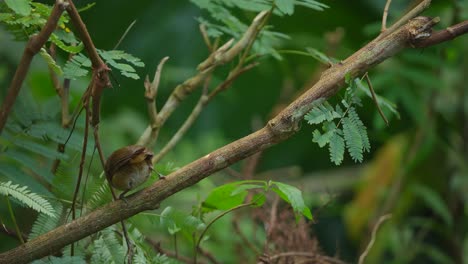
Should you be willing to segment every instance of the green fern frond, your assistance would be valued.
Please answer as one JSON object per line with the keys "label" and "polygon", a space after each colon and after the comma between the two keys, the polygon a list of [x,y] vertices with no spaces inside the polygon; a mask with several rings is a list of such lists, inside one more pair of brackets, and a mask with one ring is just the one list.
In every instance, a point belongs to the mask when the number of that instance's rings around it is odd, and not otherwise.
{"label": "green fern frond", "polygon": [[93,254],[91,258],[91,263],[121,263],[125,256],[126,251],[124,247],[121,242],[117,239],[115,235],[114,230],[108,228],[100,232],[100,235],[98,239],[94,240],[93,245],[93,251],[92,249]]}
{"label": "green fern frond", "polygon": [[102,183],[96,188],[94,188],[90,186],[90,193],[92,193],[91,198],[90,198],[88,203],[91,208],[91,209],[96,208],[110,201],[111,197],[109,187],[107,183],[100,181]]}
{"label": "green fern frond", "polygon": [[0,182],[0,194],[6,196],[10,196],[21,205],[25,205],[25,206],[29,207],[38,212],[43,213],[51,217],[56,217],[56,213],[54,209],[50,203],[45,199],[35,193],[30,192],[26,186],[21,187],[17,184],[13,184],[9,181],[7,182]]}
{"label": "green fern frond", "polygon": [[348,111],[348,116],[352,121],[355,125],[358,130],[363,146],[363,150],[366,152],[370,152],[370,148],[371,148],[367,132],[367,129],[360,118],[359,117],[354,107]]}
{"label": "green fern frond", "polygon": [[346,117],[342,119],[343,127],[343,132],[346,145],[348,152],[354,161],[357,161],[362,162],[363,158],[363,144],[359,129],[355,123],[353,123],[352,119],[348,117]]}
{"label": "green fern frond", "polygon": [[330,156],[330,160],[336,165],[340,165],[342,162],[344,158],[345,145],[344,140],[341,134],[342,134],[342,130],[336,130],[332,135],[330,138],[329,147]]}
{"label": "green fern frond", "polygon": [[91,66],[91,63],[89,59],[82,54],[78,54],[74,56],[73,55],[72,59],[68,60],[63,69],[64,77],[72,80],[76,80],[77,78],[82,77],[87,75]]}
{"label": "green fern frond", "polygon": [[[59,217],[51,217],[45,214],[40,213],[38,216],[32,227],[31,232],[29,235],[29,239],[32,239],[53,229],[57,227],[59,223]],[[55,210],[58,212],[62,212],[62,205],[59,203],[54,203]]]}
{"label": "green fern frond", "polygon": [[38,260],[34,261],[30,264],[62,264],[66,263],[73,264],[85,264],[87,263],[84,258],[83,256],[66,256],[58,257],[51,256]]}
{"label": "green fern frond", "polygon": [[333,109],[333,107],[327,102],[325,102],[315,107],[308,113],[304,116],[304,119],[310,124],[319,124],[325,121],[331,121],[337,118],[341,118],[341,114]]}

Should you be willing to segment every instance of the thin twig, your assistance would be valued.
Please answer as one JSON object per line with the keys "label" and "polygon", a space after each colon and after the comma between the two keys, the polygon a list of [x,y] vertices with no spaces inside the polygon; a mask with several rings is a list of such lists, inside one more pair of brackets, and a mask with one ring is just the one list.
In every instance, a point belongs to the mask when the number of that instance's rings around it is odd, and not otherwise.
{"label": "thin twig", "polygon": [[235,69],[229,73],[227,79],[222,83],[215,88],[208,96],[208,100],[211,101],[216,95],[225,90],[242,74],[251,69],[259,65],[256,61],[244,67]]}
{"label": "thin twig", "polygon": [[60,17],[68,4],[62,0],[57,0],[46,23],[40,32],[30,38],[25,48],[21,59],[11,83],[0,110],[0,134],[1,134],[5,125],[14,103],[19,93],[24,80],[29,69],[29,67],[33,58],[40,50],[49,38],[52,33],[56,28]]}
{"label": "thin twig", "polygon": [[166,56],[161,60],[156,69],[154,78],[152,82],[149,81],[149,77],[147,75],[144,82],[145,92],[145,96],[147,103],[147,107],[150,120],[150,128],[151,126],[150,135],[147,136],[156,140],[158,135],[159,130],[157,128],[157,113],[156,98],[159,86],[162,69],[165,63],[168,59],[170,58]]}
{"label": "thin twig", "polygon": [[391,2],[391,0],[387,0],[384,10],[382,18],[382,21],[381,32],[384,32],[386,29],[387,20],[388,12]]}
{"label": "thin twig", "polygon": [[[4,234],[16,239],[20,239],[19,238],[17,231],[11,229],[7,227],[6,227],[1,218],[0,217],[0,221],[2,228],[0,228],[1,232],[5,233]],[[20,236],[24,239],[22,240],[27,241],[27,236],[23,233],[20,234]]]}
{"label": "thin twig", "polygon": [[[200,244],[204,235],[212,224],[225,215],[231,212],[242,208],[251,206],[255,204],[255,202],[250,202],[252,203],[243,204],[236,206],[232,208],[221,213],[215,217],[207,224],[205,228],[200,235],[195,245],[195,248],[198,250],[200,248]],[[194,259],[195,261],[193,262],[197,263],[197,251],[195,251]]]}
{"label": "thin twig", "polygon": [[232,222],[234,230],[244,243],[243,245],[247,245],[256,255],[260,255],[261,253],[261,251],[247,238],[240,228],[239,224],[236,220]]}
{"label": "thin twig", "polygon": [[154,156],[152,160],[153,164],[158,162],[171,150],[172,150],[183,137],[196,120],[201,113],[203,109],[216,95],[222,91],[226,90],[234,81],[237,78],[243,73],[249,70],[258,65],[258,63],[252,63],[243,68],[238,69],[234,72],[230,72],[227,79],[216,87],[208,96],[207,93],[207,85],[205,85],[199,100],[189,116],[188,116],[186,120],[176,133],[175,133],[166,145]]}
{"label": "thin twig", "polygon": [[[152,129],[159,130],[178,107],[182,101],[203,83],[204,79],[211,75],[214,69],[232,60],[244,50],[257,36],[261,29],[259,26],[263,26],[263,22],[270,12],[266,11],[261,11],[255,18],[240,40],[231,47],[233,40],[229,41],[217,50],[211,53],[207,59],[198,65],[197,69],[199,72],[195,75],[177,86],[167,100],[157,115],[157,122],[153,127],[148,126],[136,144],[150,146],[154,144],[156,140],[150,137]],[[155,134],[159,134],[156,130]]]}
{"label": "thin twig", "polygon": [[468,32],[468,20],[464,21],[449,27],[444,30],[437,31],[432,33],[430,37],[413,43],[414,47],[422,48],[438,44],[447,41],[451,40]]}
{"label": "thin twig", "polygon": [[16,220],[16,218],[13,211],[10,200],[8,195],[6,196],[5,197],[8,209],[10,215],[14,226],[16,231],[17,236],[21,243],[22,244],[26,243],[25,242],[23,239],[22,234],[21,236],[22,232],[20,230]]}
{"label": "thin twig", "polygon": [[133,26],[135,25],[136,21],[135,19],[127,28],[114,47],[113,50],[116,50],[119,46],[123,40],[127,35]]}
{"label": "thin twig", "polygon": [[213,46],[207,33],[205,24],[201,23],[200,22],[199,28],[202,35],[204,41],[207,46],[209,51],[212,52],[213,52]]}
{"label": "thin twig", "polygon": [[374,225],[371,236],[371,239],[366,248],[364,252],[360,255],[359,259],[358,264],[363,264],[365,259],[367,256],[370,250],[374,244],[375,243],[376,235],[377,231],[383,222],[391,218],[392,216],[391,214],[387,214],[380,217],[375,225]]}
{"label": "thin twig", "polygon": [[424,0],[414,8],[412,9],[403,16],[389,28],[388,28],[383,32],[379,35],[377,39],[380,39],[396,31],[397,30],[411,19],[415,17],[425,10],[430,5],[431,1],[432,0]]}
{"label": "thin twig", "polygon": [[298,256],[311,258],[317,261],[322,260],[326,261],[326,263],[344,264],[345,262],[342,261],[338,259],[326,256],[324,256],[318,255],[314,253],[304,252],[282,252],[284,253],[279,253],[273,256],[269,257],[268,256],[268,260],[274,260],[279,258],[295,256]]}
{"label": "thin twig", "polygon": [[368,73],[367,71],[364,75],[364,76],[366,80],[374,102],[380,115],[386,124],[388,126],[389,126],[389,122],[382,110],[378,102],[376,95],[369,77]]}

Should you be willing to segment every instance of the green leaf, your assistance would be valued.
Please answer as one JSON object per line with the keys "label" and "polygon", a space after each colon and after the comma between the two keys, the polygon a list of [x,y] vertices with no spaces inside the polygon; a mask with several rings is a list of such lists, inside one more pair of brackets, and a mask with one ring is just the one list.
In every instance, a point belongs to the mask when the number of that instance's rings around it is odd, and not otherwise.
{"label": "green leaf", "polygon": [[322,11],[327,8],[328,8],[328,6],[319,2],[312,0],[297,0],[299,1],[295,1],[295,4],[299,6],[303,6],[317,11]]}
{"label": "green leaf", "polygon": [[40,54],[44,59],[47,63],[50,68],[58,75],[60,76],[63,75],[63,72],[61,68],[56,62],[44,48],[41,48],[40,53]]}
{"label": "green leaf", "polygon": [[84,45],[81,41],[78,45],[67,45],[59,38],[57,34],[53,33],[50,37],[50,40],[58,47],[63,50],[67,52],[67,53],[76,54],[82,51],[84,47]]}
{"label": "green leaf", "polygon": [[121,263],[125,256],[125,250],[120,241],[115,234],[115,230],[109,229],[104,229],[100,234],[99,238],[94,240],[92,245],[94,250],[92,250],[93,254],[91,257],[90,263]]}
{"label": "green leaf", "polygon": [[371,149],[370,143],[367,132],[367,129],[360,118],[359,117],[355,109],[356,108],[350,108],[348,112],[348,116],[352,121],[355,125],[358,130],[359,134],[361,138],[361,141],[363,145],[363,151],[370,152],[370,147]]}
{"label": "green leaf", "polygon": [[205,229],[205,224],[199,219],[194,216],[173,208],[169,206],[165,208],[161,214],[160,221],[161,225],[171,234],[176,234],[174,233],[182,232],[182,234],[188,238],[191,238],[192,234],[197,231]]}
{"label": "green leaf", "polygon": [[296,187],[279,182],[271,182],[278,187],[271,189],[276,192],[282,199],[291,205],[296,215],[296,220],[299,220],[299,215],[301,214],[310,220],[314,219],[313,218],[310,209],[306,206],[302,196],[302,192],[298,189]]}
{"label": "green leaf", "polygon": [[68,79],[75,80],[80,77],[86,76],[88,73],[91,66],[91,61],[86,57],[82,54],[78,54],[74,56],[73,56],[71,60],[68,60],[64,67],[63,71],[64,73],[64,77]]}
{"label": "green leaf", "polygon": [[[58,217],[51,217],[45,214],[42,213],[38,215],[38,216],[32,227],[31,232],[28,237],[30,240],[51,230],[57,227],[59,223],[60,218]],[[62,205],[59,203],[55,203],[54,206],[57,212],[61,212],[62,210]]]}
{"label": "green leaf", "polygon": [[32,10],[28,0],[5,0],[5,2],[9,8],[13,10],[16,13],[23,16],[27,16],[31,13],[31,9]]}
{"label": "green leaf", "polygon": [[316,49],[309,47],[306,48],[306,49],[309,54],[318,61],[324,64],[328,65],[332,65],[334,64],[334,60],[328,57],[328,56],[321,52]]}
{"label": "green leaf", "polygon": [[342,119],[343,127],[343,132],[346,145],[348,152],[353,160],[356,162],[357,161],[362,162],[363,158],[363,144],[359,128],[355,125],[357,124],[353,123],[352,119],[348,117]]}
{"label": "green leaf", "polygon": [[337,130],[335,134],[334,132],[332,136],[331,136],[329,145],[330,159],[335,165],[340,165],[344,158],[344,153],[345,147],[344,140]]}
{"label": "green leaf", "polygon": [[247,190],[257,188],[264,188],[265,184],[252,184],[247,181],[240,181],[236,182],[230,183],[217,187],[210,192],[205,200],[202,204],[204,211],[207,212],[217,210],[228,210],[236,206],[243,204],[248,193]]}
{"label": "green leaf", "polygon": [[58,257],[50,256],[48,257],[42,258],[42,259],[31,262],[31,264],[84,264],[88,263],[84,260],[84,256],[66,256]]}
{"label": "green leaf", "polygon": [[416,196],[422,199],[436,214],[440,216],[449,227],[451,227],[453,223],[453,219],[451,215],[450,211],[447,205],[439,194],[430,188],[419,184],[415,184],[411,186],[412,193]]}
{"label": "green leaf", "polygon": [[327,121],[331,121],[342,116],[340,114],[334,110],[332,106],[327,102],[325,102],[321,104],[316,106],[310,110],[310,112],[305,115],[304,118],[309,124],[319,124],[326,120]]}
{"label": "green leaf", "polygon": [[43,213],[51,217],[56,217],[56,213],[51,204],[46,200],[40,196],[34,193],[30,192],[26,186],[21,187],[17,184],[13,184],[9,181],[7,182],[0,182],[0,194],[14,198],[13,200],[17,202],[21,205],[24,205],[38,212]]}
{"label": "green leaf", "polygon": [[294,12],[294,0],[276,0],[275,3],[276,7],[283,13],[287,15],[292,15]]}

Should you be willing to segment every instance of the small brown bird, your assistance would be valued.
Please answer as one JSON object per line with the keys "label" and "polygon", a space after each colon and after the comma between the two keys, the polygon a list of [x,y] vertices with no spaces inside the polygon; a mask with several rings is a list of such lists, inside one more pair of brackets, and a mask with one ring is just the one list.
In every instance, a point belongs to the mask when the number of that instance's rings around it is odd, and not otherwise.
{"label": "small brown bird", "polygon": [[106,161],[105,168],[106,179],[109,181],[112,187],[123,191],[118,198],[123,198],[126,193],[145,182],[153,169],[152,161],[151,160],[154,155],[154,153],[145,147],[136,145],[131,145],[119,149],[113,152]]}

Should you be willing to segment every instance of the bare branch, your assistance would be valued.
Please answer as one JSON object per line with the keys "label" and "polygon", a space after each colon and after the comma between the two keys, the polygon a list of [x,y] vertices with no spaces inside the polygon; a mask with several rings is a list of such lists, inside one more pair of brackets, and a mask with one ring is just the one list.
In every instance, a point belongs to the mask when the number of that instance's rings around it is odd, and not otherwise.
{"label": "bare branch", "polygon": [[389,122],[382,110],[379,104],[374,90],[369,76],[367,72],[364,74],[364,78],[366,79],[371,95],[374,102],[377,108],[380,115],[388,127],[389,123]]}
{"label": "bare branch", "polygon": [[421,13],[427,8],[428,8],[431,2],[431,0],[424,0],[414,8],[412,9],[402,17],[389,28],[380,34],[378,38],[382,38],[392,33],[397,30],[403,25]]}
{"label": "bare branch", "polygon": [[364,252],[360,255],[359,259],[358,264],[360,264],[364,263],[364,261],[373,245],[374,245],[377,231],[383,222],[384,222],[392,217],[392,215],[391,214],[387,214],[380,217],[375,225],[374,225],[371,236],[371,239],[366,248]]}
{"label": "bare branch", "polygon": [[[145,97],[147,101],[147,106],[148,112],[150,119],[150,124],[151,130],[148,130],[149,134],[143,136],[146,138],[156,139],[158,135],[159,130],[157,128],[157,113],[156,98],[158,90],[160,79],[162,68],[165,63],[170,57],[165,56],[160,62],[155,72],[155,76],[154,77],[153,82],[150,82],[148,76],[146,78],[144,83],[145,91]],[[149,141],[148,139],[144,141]]]}
{"label": "bare branch", "polygon": [[426,47],[438,44],[447,41],[451,40],[468,32],[468,21],[464,21],[462,22],[457,24],[449,27],[444,30],[437,31],[432,33],[430,37],[414,43],[414,46],[420,48]]}
{"label": "bare branch", "polygon": [[196,68],[200,72],[183,83],[177,86],[172,93],[160,111],[157,116],[156,123],[152,126],[147,127],[137,144],[141,145],[150,146],[155,142],[156,138],[150,138],[151,130],[156,130],[155,134],[157,135],[158,131],[183,100],[197,88],[203,82],[206,77],[210,75],[215,68],[230,61],[239,54],[254,40],[261,29],[262,24],[269,13],[270,12],[264,11],[258,14],[240,40],[231,47],[233,40],[229,41],[212,54]]}
{"label": "bare branch", "polygon": [[387,20],[388,12],[391,2],[391,0],[387,0],[384,10],[382,18],[382,23],[381,32],[385,31],[386,29]]}

